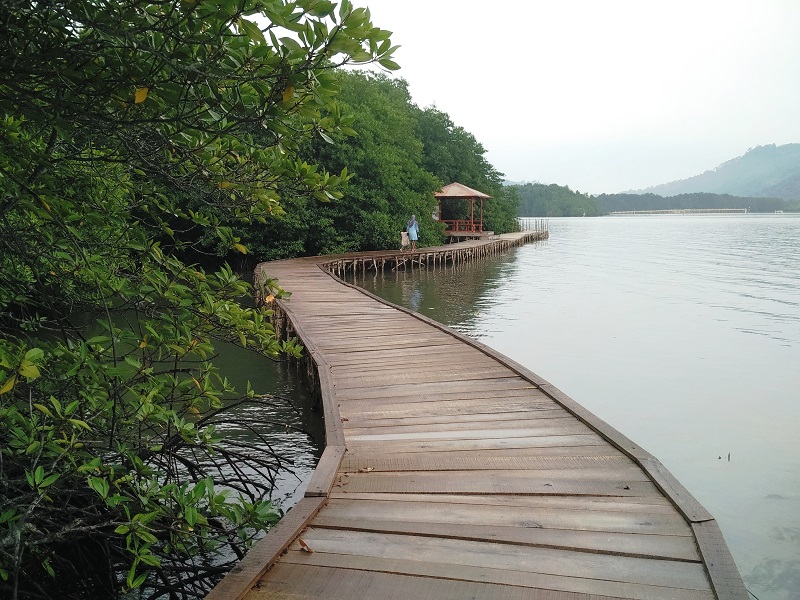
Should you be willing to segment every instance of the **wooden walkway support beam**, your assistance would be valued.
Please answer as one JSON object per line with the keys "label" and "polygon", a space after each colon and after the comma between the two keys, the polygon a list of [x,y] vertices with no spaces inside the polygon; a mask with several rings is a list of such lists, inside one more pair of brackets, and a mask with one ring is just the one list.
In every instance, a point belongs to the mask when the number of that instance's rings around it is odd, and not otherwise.
{"label": "wooden walkway support beam", "polygon": [[[327,446],[302,502],[209,594],[208,599],[284,600],[364,598],[586,600],[747,599],[747,593],[715,520],[654,457],[537,375],[499,353],[417,313],[386,302],[337,278],[349,268],[372,268],[390,259],[352,255],[283,261],[258,265],[257,278],[268,274],[294,293],[290,300],[276,303],[275,315],[281,331],[298,335],[314,365],[325,417]],[[492,251],[469,241],[470,247],[423,249],[416,264],[479,259]]]}

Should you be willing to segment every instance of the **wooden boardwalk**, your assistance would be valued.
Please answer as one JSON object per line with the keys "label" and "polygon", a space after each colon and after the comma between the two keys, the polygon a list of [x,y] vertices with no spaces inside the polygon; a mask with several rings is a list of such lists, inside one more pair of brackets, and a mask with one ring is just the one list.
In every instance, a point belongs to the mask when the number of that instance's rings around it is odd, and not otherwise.
{"label": "wooden boardwalk", "polygon": [[492,350],[422,316],[386,303],[337,279],[320,267],[325,257],[276,262],[259,266],[294,294],[279,306],[316,366],[326,422],[327,447],[304,498],[209,595],[209,599],[285,600],[444,599],[582,600],[610,598],[643,599],[747,599],[747,593],[714,519],[652,456],[538,376]]}

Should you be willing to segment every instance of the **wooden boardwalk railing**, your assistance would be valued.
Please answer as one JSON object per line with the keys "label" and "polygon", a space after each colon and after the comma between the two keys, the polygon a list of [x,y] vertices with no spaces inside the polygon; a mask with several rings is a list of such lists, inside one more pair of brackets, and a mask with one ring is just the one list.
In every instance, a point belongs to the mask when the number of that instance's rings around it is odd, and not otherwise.
{"label": "wooden boardwalk railing", "polygon": [[389,304],[336,278],[323,268],[340,260],[322,257],[260,264],[256,275],[266,272],[294,295],[276,306],[281,326],[304,342],[324,406],[327,446],[304,498],[209,595],[209,599],[287,600],[440,599],[584,600],[610,598],[643,599],[747,599],[747,592],[714,519],[652,456],[538,376],[491,349],[411,311]]}

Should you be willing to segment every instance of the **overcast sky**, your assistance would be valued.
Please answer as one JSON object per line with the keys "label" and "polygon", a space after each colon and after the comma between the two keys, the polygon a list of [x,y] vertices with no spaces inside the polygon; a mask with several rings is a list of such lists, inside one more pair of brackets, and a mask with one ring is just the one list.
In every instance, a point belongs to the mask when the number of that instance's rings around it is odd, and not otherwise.
{"label": "overcast sky", "polygon": [[394,32],[393,42],[402,46],[395,54],[415,102],[422,108],[434,104],[485,146],[488,160],[510,180],[556,183],[590,193],[614,192],[650,186],[699,174],[758,145],[800,143],[800,0],[497,0],[489,3],[472,0],[354,0],[355,5],[370,7],[374,24]]}

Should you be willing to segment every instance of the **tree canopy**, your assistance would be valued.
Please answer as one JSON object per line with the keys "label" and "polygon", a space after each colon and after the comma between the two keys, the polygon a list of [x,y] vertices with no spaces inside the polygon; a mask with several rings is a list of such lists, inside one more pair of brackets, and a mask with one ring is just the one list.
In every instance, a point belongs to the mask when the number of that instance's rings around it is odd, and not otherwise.
{"label": "tree canopy", "polygon": [[412,101],[406,81],[379,74],[338,70],[336,77],[340,90],[334,110],[336,119],[345,125],[330,136],[309,138],[300,153],[309,161],[335,173],[345,173],[346,182],[339,188],[343,197],[330,200],[298,195],[284,199],[285,214],[270,215],[265,224],[248,227],[244,238],[254,254],[261,260],[300,255],[397,248],[401,229],[413,213],[418,218],[422,245],[437,245],[442,243],[444,226],[431,218],[437,203],[432,192],[445,184],[458,181],[493,196],[484,206],[485,227],[500,233],[514,230],[517,198],[514,191],[502,186],[502,176],[485,158],[485,150],[470,133],[454,124],[447,114],[433,107],[421,109]]}
{"label": "tree canopy", "polygon": [[[4,597],[43,597],[58,576],[60,597],[95,597],[143,586],[153,595],[202,596],[228,562],[279,515],[265,497],[265,486],[249,481],[236,465],[244,460],[269,469],[271,457],[221,444],[216,427],[228,402],[260,399],[254,390],[235,391],[213,365],[216,342],[228,341],[270,356],[301,351],[295,343],[278,341],[268,321],[268,306],[249,308],[241,303],[252,291],[227,265],[209,272],[195,261],[211,248],[246,254],[237,227],[282,214],[281,198],[338,198],[346,173],[329,174],[297,153],[309,138],[333,136],[343,125],[332,102],[336,92],[335,66],[376,61],[389,70],[395,68],[390,33],[372,25],[368,10],[321,0],[168,0],[71,0],[67,2],[7,1],[0,5],[0,420],[0,591]],[[276,287],[262,294],[268,301],[281,291]]]}

